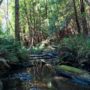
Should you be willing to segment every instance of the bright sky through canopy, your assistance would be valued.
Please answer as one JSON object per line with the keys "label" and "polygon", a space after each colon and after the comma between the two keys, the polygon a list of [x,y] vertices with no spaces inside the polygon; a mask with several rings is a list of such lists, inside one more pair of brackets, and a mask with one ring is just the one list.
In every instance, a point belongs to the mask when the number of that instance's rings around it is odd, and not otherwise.
{"label": "bright sky through canopy", "polygon": [[2,25],[2,30],[5,31],[6,31],[7,23],[8,16],[7,11],[8,13],[7,8],[7,1],[9,0],[3,0],[3,1],[0,7],[0,22]]}

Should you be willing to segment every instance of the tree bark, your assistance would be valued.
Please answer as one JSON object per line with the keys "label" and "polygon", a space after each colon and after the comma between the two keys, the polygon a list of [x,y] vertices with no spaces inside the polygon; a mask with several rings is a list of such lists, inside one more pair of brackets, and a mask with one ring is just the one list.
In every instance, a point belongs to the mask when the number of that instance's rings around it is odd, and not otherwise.
{"label": "tree bark", "polygon": [[47,0],[46,1],[45,5],[46,4],[45,6],[46,18],[48,17],[48,9]]}
{"label": "tree bark", "polygon": [[19,19],[19,0],[15,0],[15,37],[17,41],[20,41],[20,32]]}
{"label": "tree bark", "polygon": [[78,31],[78,33],[81,33],[81,28],[79,22],[77,11],[76,6],[75,0],[73,0],[73,5],[74,9],[75,19]]}
{"label": "tree bark", "polygon": [[84,0],[80,0],[80,10],[82,18],[82,20],[81,18],[82,23],[83,35],[86,36],[88,35],[88,30],[86,17],[85,13],[85,9]]}

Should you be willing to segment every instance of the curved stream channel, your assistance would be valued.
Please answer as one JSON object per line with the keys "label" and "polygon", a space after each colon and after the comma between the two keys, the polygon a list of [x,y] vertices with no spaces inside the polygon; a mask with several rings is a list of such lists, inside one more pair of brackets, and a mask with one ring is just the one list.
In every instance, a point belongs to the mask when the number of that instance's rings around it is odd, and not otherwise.
{"label": "curved stream channel", "polygon": [[3,90],[90,90],[90,86],[89,89],[86,85],[86,87],[78,85],[79,84],[74,83],[69,81],[69,79],[58,76],[60,77],[56,77],[51,74],[55,72],[54,69],[47,65],[47,66],[42,67],[42,65],[35,65],[37,66],[21,69],[19,69],[15,71],[11,70],[13,71],[10,71],[8,76],[2,79],[3,83]]}
{"label": "curved stream channel", "polygon": [[[52,77],[52,76],[48,70],[46,68],[47,72],[48,73],[44,72],[45,73],[40,72],[37,68],[26,68],[28,69],[20,70],[11,74],[10,73],[8,77],[3,79],[3,90],[90,90],[90,86],[89,88],[84,86],[79,86],[79,85],[69,81],[69,79],[61,77]],[[52,80],[52,84],[51,82]]]}

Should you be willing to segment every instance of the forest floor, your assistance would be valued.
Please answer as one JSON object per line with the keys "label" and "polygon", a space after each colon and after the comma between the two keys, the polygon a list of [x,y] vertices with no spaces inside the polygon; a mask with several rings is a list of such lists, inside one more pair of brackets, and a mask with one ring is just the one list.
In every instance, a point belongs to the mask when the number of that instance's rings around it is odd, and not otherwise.
{"label": "forest floor", "polygon": [[[2,48],[1,51],[0,55],[2,56],[4,55],[9,56],[9,57],[12,61],[12,58],[17,61],[17,59],[15,55],[19,55],[20,62],[11,62],[13,61],[6,62],[3,58],[3,61],[2,61],[0,57],[0,59],[3,63],[2,68],[0,67],[2,71],[0,72],[1,80],[3,83],[4,90],[60,90],[77,90],[75,89],[82,90],[90,90],[90,78],[89,65],[88,60],[85,61],[81,62],[77,60],[78,58],[76,58],[77,54],[78,53],[73,51],[76,51],[70,48],[66,47],[64,47],[58,48],[58,44],[57,46],[53,44],[51,45],[46,42],[45,42],[35,47],[31,48],[31,49],[21,49],[19,50],[20,47],[16,47],[18,45],[12,45],[14,46],[8,45],[1,45],[1,47],[6,47],[3,49]],[[10,51],[14,51],[14,48],[16,48],[15,50],[18,48],[18,50],[17,54]],[[85,65],[86,68],[81,67],[84,65]],[[26,50],[29,52],[27,54]],[[79,56],[79,58],[80,60],[81,58]],[[83,64],[82,66],[81,63],[83,63]],[[3,52],[2,54],[2,50],[3,50]],[[10,57],[10,56],[14,56],[12,57]],[[23,62],[21,61],[22,59],[23,61]],[[84,62],[86,63],[84,64],[83,62]],[[29,57],[26,56],[28,55]],[[9,55],[8,53],[9,51]],[[83,61],[83,57],[82,59]]]}

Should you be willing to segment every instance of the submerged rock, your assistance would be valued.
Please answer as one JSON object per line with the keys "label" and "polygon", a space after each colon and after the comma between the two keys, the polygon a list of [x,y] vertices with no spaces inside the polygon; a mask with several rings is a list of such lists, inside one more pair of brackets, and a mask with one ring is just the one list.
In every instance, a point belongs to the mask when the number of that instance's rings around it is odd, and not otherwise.
{"label": "submerged rock", "polygon": [[32,75],[26,72],[21,72],[19,73],[15,73],[9,76],[9,79],[18,79],[22,81],[31,81],[32,79]]}

